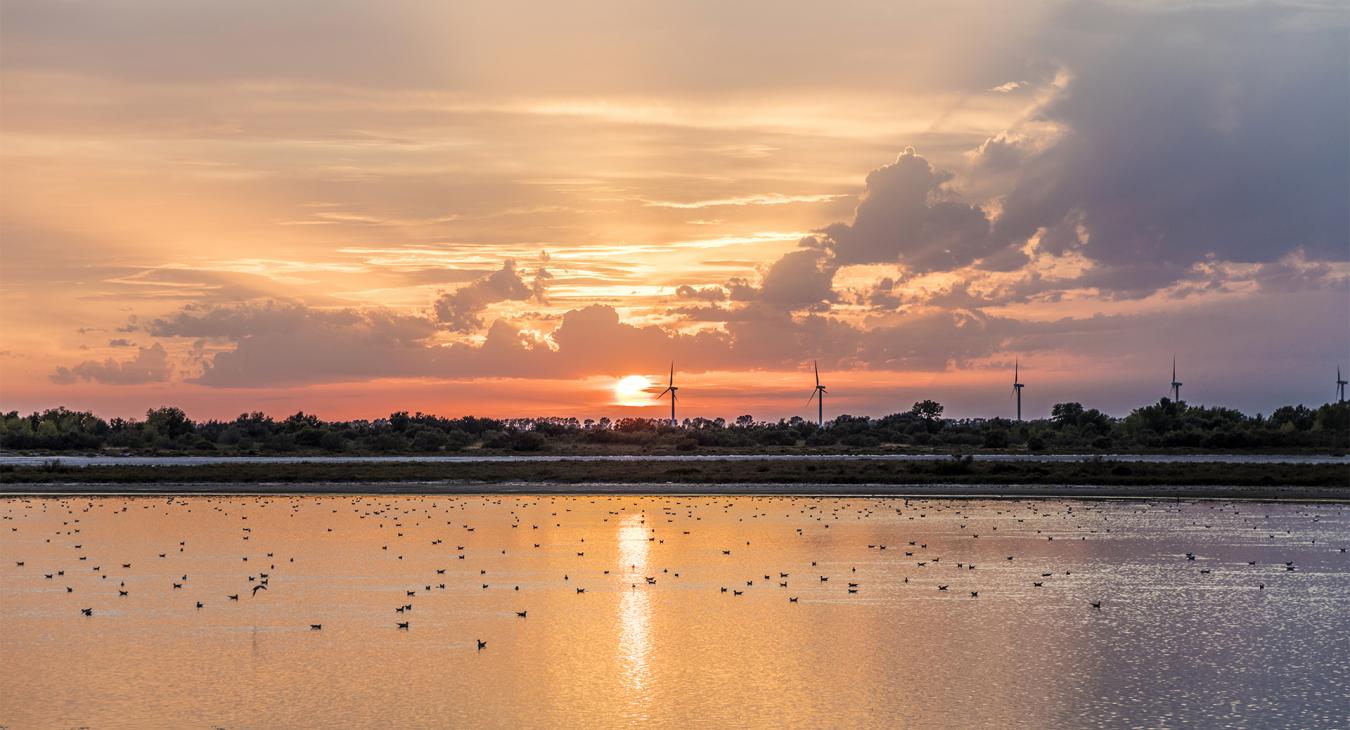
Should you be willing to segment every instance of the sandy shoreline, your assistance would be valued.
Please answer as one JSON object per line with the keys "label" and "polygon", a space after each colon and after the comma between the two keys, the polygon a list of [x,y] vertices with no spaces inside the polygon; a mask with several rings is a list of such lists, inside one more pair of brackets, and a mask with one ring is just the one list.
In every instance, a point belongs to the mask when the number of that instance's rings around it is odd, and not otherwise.
{"label": "sandy shoreline", "polygon": [[674,483],[589,482],[585,483],[440,481],[426,482],[190,483],[63,483],[5,484],[0,490],[0,495],[11,497],[73,495],[95,496],[134,495],[159,496],[214,495],[470,495],[474,494],[585,495],[731,496],[904,497],[1142,499],[1232,499],[1274,501],[1350,502],[1350,493],[1338,487],[1189,485],[1185,486],[1048,484],[882,484]]}

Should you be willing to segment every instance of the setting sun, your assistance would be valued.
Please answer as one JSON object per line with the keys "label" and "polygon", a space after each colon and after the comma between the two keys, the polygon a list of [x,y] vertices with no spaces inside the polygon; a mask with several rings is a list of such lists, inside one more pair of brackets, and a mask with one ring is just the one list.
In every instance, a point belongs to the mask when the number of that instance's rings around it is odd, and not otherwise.
{"label": "setting sun", "polygon": [[617,381],[614,386],[615,404],[623,406],[640,406],[651,405],[650,395],[646,392],[651,384],[647,377],[640,375],[629,375]]}

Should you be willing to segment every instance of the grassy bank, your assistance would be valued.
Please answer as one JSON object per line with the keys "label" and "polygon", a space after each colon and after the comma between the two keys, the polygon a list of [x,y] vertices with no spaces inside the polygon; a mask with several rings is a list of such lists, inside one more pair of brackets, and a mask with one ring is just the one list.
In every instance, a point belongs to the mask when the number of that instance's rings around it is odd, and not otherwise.
{"label": "grassy bank", "polygon": [[12,468],[0,471],[0,485],[80,483],[131,484],[175,483],[186,484],[439,482],[533,482],[559,484],[599,483],[758,484],[799,485],[826,484],[953,484],[1148,486],[1272,486],[1346,488],[1350,494],[1350,469],[1338,464],[1233,464],[1121,463],[1108,460],[1076,462],[1014,462],[955,459],[932,462],[838,460],[802,461],[763,460],[675,462],[636,461],[610,462],[383,463],[355,464],[300,463],[290,464],[212,464],[193,466],[109,466],[34,468]]}

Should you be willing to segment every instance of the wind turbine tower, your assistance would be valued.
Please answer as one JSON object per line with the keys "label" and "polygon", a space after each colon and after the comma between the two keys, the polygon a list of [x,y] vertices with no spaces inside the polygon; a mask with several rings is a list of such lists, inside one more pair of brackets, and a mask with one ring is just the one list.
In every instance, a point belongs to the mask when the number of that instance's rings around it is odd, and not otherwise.
{"label": "wind turbine tower", "polygon": [[1020,362],[1015,359],[1015,371],[1014,376],[1013,391],[1016,397],[1016,418],[1019,423],[1022,419],[1022,389],[1025,385],[1020,382]]}
{"label": "wind turbine tower", "polygon": [[818,426],[823,428],[823,395],[827,392],[825,387],[820,382],[818,367],[818,363],[813,362],[815,370],[815,387],[807,403],[809,405],[812,399],[816,399],[818,404]]}
{"label": "wind turbine tower", "polygon": [[1174,355],[1172,369],[1171,393],[1173,402],[1177,403],[1181,403],[1180,394],[1180,388],[1183,384],[1177,380],[1176,367],[1176,359]]}
{"label": "wind turbine tower", "polygon": [[657,397],[659,399],[669,392],[671,400],[671,413],[670,420],[672,427],[678,427],[678,422],[676,419],[676,408],[677,392],[678,388],[673,383],[674,366],[672,361],[670,372],[670,376],[668,388],[661,392]]}
{"label": "wind turbine tower", "polygon": [[1337,396],[1338,402],[1345,402],[1345,396],[1346,386],[1348,381],[1344,379],[1338,365],[1337,370],[1337,377],[1336,381],[1337,389]]}

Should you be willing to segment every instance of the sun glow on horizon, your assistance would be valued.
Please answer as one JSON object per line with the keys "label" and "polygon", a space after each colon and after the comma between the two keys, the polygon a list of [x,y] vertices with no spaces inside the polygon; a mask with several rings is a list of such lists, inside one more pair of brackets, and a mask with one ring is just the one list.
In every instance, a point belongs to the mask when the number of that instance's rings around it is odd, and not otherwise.
{"label": "sun glow on horizon", "polygon": [[650,394],[646,391],[651,387],[651,383],[647,377],[642,375],[628,375],[615,382],[614,387],[614,401],[616,405],[625,406],[652,406]]}

